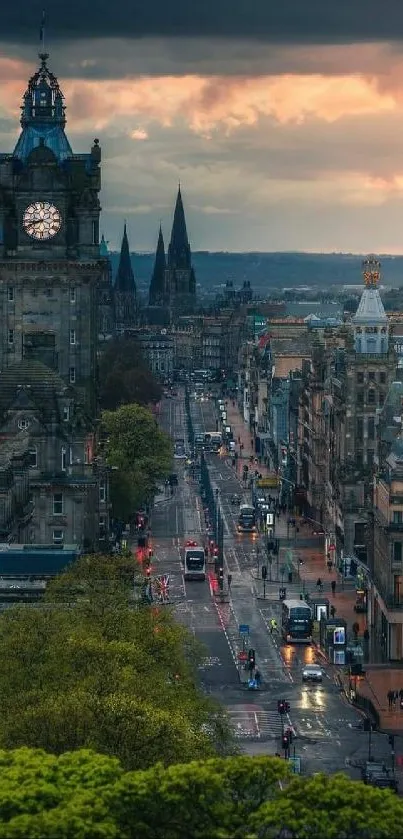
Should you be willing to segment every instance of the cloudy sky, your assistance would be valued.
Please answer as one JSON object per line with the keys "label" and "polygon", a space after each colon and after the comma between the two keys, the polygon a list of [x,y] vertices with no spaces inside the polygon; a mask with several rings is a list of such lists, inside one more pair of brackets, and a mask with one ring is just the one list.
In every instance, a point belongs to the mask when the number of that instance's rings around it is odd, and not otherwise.
{"label": "cloudy sky", "polygon": [[[192,246],[198,250],[287,250],[403,253],[403,0],[250,0],[114,0],[79,0],[48,0],[46,34],[51,69],[57,74],[66,99],[69,138],[76,152],[87,151],[95,135],[100,138],[103,156],[102,228],[112,247],[117,245],[126,218],[132,250],[153,250],[160,219],[168,236],[178,180],[182,186]],[[35,0],[14,0],[2,9],[0,37],[0,151],[12,151],[19,129],[19,108],[27,79],[36,66],[42,3]]]}

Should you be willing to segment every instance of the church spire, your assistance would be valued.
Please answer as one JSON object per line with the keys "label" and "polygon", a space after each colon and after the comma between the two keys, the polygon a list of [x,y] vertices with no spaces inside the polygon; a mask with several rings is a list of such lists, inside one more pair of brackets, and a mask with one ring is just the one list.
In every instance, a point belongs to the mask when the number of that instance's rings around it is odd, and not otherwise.
{"label": "church spire", "polygon": [[165,290],[165,278],[166,264],[165,247],[161,225],[160,225],[157,245],[154,264],[153,272],[150,285],[149,294],[149,305],[151,306],[161,304]]}
{"label": "church spire", "polygon": [[115,288],[117,292],[136,294],[136,288],[133,270],[131,262],[126,223],[125,221],[120,256],[119,265],[116,277]]}
{"label": "church spire", "polygon": [[186,270],[190,270],[191,266],[191,254],[187,231],[183,204],[180,185],[179,185],[176,202],[170,242],[168,252],[168,267],[173,269]]}

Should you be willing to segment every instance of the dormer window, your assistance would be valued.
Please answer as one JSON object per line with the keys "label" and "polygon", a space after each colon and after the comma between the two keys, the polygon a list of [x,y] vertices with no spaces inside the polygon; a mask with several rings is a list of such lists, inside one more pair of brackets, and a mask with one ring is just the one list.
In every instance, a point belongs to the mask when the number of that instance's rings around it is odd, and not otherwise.
{"label": "dormer window", "polygon": [[70,410],[69,406],[64,406],[63,411],[63,421],[68,422],[70,418]]}
{"label": "dormer window", "polygon": [[19,429],[22,430],[26,430],[29,426],[29,420],[25,418],[20,418],[17,424]]}

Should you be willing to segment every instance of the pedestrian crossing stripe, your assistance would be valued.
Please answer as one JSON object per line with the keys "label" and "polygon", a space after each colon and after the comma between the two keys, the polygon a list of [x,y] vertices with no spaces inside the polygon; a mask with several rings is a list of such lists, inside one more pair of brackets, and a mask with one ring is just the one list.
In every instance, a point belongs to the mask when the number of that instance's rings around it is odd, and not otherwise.
{"label": "pedestrian crossing stripe", "polygon": [[283,724],[279,715],[276,711],[263,711],[257,710],[256,712],[250,711],[228,710],[230,721],[235,737],[239,738],[258,739],[275,739],[281,736],[284,729],[290,728],[295,737],[296,733],[289,715],[285,715]]}

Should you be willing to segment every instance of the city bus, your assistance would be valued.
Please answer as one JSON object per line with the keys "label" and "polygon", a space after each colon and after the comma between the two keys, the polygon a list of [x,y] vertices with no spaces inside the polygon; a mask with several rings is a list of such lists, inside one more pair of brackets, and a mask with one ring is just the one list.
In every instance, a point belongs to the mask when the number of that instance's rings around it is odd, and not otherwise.
{"label": "city bus", "polygon": [[238,519],[238,523],[237,528],[239,533],[252,533],[256,531],[256,517],[255,508],[249,504],[244,503],[240,505]]}
{"label": "city bus", "polygon": [[217,432],[206,432],[204,436],[204,444],[206,449],[211,452],[215,453],[219,453],[221,449],[222,445],[222,436],[221,432]]}
{"label": "city bus", "polygon": [[189,540],[185,543],[184,552],[184,580],[199,580],[204,581],[206,576],[206,563],[205,550],[203,546],[194,541]]}
{"label": "city bus", "polygon": [[312,643],[312,630],[313,626],[312,611],[307,604],[300,600],[284,600],[282,603],[282,614],[281,618],[282,628],[282,634],[285,641],[289,643]]}

